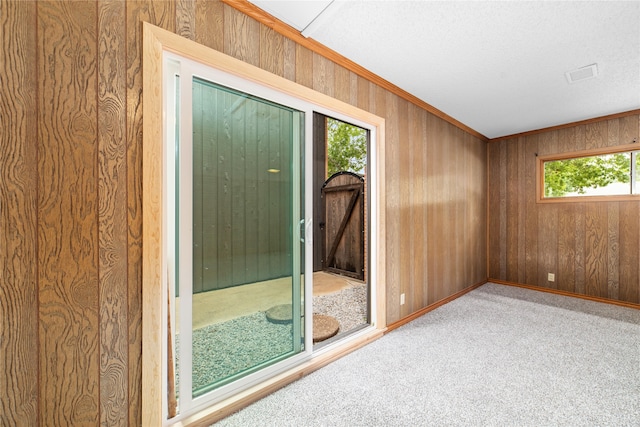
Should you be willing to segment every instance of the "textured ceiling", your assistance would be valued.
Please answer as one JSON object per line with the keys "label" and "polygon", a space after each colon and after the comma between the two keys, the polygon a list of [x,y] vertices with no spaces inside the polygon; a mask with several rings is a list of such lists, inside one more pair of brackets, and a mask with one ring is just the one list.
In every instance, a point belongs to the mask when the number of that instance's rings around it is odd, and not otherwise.
{"label": "textured ceiling", "polygon": [[[592,1],[414,1],[398,0],[376,1],[252,0],[254,4],[284,22],[486,136],[492,138],[636,109],[640,109],[640,1]],[[598,72],[596,77],[569,84],[564,73],[596,63]]]}

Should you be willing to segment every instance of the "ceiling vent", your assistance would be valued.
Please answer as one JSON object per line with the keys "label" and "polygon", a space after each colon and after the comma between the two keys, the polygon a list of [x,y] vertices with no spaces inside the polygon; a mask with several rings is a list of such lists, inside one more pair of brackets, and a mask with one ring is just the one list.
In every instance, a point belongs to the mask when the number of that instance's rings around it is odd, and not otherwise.
{"label": "ceiling vent", "polygon": [[568,83],[573,83],[585,80],[596,77],[598,72],[596,63],[590,65],[579,68],[565,73]]}

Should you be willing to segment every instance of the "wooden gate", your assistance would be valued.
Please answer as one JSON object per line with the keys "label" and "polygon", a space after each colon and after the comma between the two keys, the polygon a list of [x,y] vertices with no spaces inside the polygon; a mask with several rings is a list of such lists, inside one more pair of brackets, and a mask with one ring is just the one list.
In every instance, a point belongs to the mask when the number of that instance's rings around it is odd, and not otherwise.
{"label": "wooden gate", "polygon": [[338,172],[330,177],[322,187],[321,194],[323,209],[323,220],[320,224],[322,235],[322,269],[363,280],[365,271],[364,266],[365,259],[364,252],[365,225],[364,216],[364,178],[352,172]]}

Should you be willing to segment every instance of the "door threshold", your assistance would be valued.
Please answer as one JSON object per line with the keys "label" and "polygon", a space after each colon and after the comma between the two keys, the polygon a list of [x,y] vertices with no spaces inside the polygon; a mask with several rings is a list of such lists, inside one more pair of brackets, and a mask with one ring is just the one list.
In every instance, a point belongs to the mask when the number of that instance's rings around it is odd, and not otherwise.
{"label": "door threshold", "polygon": [[236,394],[172,425],[177,427],[188,426],[208,426],[234,413],[256,401],[303,377],[350,353],[379,338],[384,335],[386,328],[378,329],[372,326],[348,335],[345,339],[330,343],[318,350],[314,350],[309,359],[290,369]]}

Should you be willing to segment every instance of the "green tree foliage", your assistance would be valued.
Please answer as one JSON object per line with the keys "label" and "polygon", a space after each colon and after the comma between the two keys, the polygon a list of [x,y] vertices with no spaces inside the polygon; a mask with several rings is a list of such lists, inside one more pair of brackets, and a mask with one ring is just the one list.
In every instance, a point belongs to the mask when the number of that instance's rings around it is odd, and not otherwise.
{"label": "green tree foliage", "polygon": [[630,153],[624,153],[570,159],[545,162],[544,167],[545,197],[561,197],[569,193],[585,194],[587,188],[600,188],[616,182],[625,183],[630,183]]}
{"label": "green tree foliage", "polygon": [[331,118],[327,118],[327,138],[328,142],[327,153],[327,177],[341,171],[348,171],[360,174],[364,174],[366,164],[367,136],[366,130]]}

